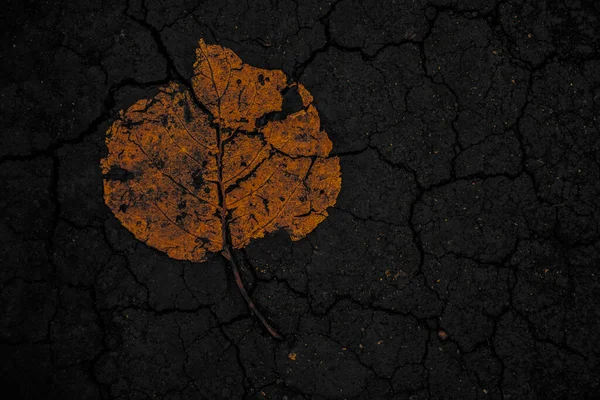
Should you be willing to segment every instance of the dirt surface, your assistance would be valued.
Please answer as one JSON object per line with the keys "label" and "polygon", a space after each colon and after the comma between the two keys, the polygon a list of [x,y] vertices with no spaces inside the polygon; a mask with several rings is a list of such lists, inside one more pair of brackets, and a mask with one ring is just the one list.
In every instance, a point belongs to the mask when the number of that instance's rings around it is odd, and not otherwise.
{"label": "dirt surface", "polygon": [[[0,375],[5,393],[16,389],[22,399],[276,399],[579,398],[600,396],[600,94],[600,6],[594,1],[476,1],[460,0],[311,2],[307,1],[128,1],[10,1],[2,10],[0,134],[0,307]],[[104,205],[100,161],[106,155],[105,132],[121,111],[172,81],[189,87],[198,39],[232,48],[247,63],[260,68],[280,69],[310,90],[342,168],[342,190],[327,219],[304,239],[293,243],[285,233],[273,233],[242,250],[242,277],[261,311],[286,339],[274,340],[250,313],[233,280],[229,264],[215,254],[203,263],[178,262],[136,240]]]}

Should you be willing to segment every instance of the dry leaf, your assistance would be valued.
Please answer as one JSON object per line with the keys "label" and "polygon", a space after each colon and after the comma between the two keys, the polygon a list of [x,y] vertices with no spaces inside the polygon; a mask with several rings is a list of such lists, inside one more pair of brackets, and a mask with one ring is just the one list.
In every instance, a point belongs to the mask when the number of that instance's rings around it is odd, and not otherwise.
{"label": "dry leaf", "polygon": [[[289,84],[283,71],[261,69],[244,64],[232,50],[216,45],[207,45],[200,39],[192,81],[193,93],[175,82],[165,87],[152,99],[139,101],[122,113],[107,132],[108,155],[102,161],[105,201],[122,224],[139,239],[177,259],[195,261],[204,261],[207,252],[222,252],[228,240],[234,248],[242,248],[252,240],[279,229],[286,229],[293,240],[298,240],[314,229],[327,215],[326,209],[335,204],[341,185],[339,158],[329,156],[332,145],[326,133],[320,129],[320,120],[311,95],[301,84]],[[296,89],[302,101],[302,108],[283,119],[259,123],[264,116],[282,110],[282,91]]]}
{"label": "dry leaf", "polygon": [[[101,162],[104,178],[104,198],[113,213],[136,238],[176,259],[199,262],[205,260],[207,252],[221,253],[230,260],[238,288],[250,307],[273,336],[280,337],[257,309],[244,288],[231,248],[242,248],[252,240],[279,229],[285,229],[293,240],[298,240],[310,232],[328,215],[326,209],[335,204],[341,185],[339,157],[328,157],[333,145],[321,127],[319,115],[309,92],[299,83],[288,84],[283,71],[261,69],[244,64],[232,50],[216,45],[207,45],[201,39],[197,51],[191,90],[176,83],[163,87],[155,98],[138,101],[120,115],[107,132],[108,155]],[[300,98],[299,109],[280,120],[273,117],[282,110],[284,94],[294,89]]]}

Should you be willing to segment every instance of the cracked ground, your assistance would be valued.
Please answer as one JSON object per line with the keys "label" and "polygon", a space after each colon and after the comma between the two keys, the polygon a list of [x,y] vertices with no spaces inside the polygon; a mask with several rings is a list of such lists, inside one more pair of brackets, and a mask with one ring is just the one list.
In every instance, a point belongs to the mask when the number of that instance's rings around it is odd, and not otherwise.
{"label": "cracked ground", "polygon": [[[591,398],[600,396],[600,82],[600,5],[594,1],[345,0],[334,2],[298,1],[11,1],[2,9],[0,177],[0,263],[0,374],[4,390],[24,399],[266,399]],[[242,277],[258,306],[286,340],[273,340],[250,312],[235,285],[229,266],[217,256],[198,264],[174,260],[136,240],[105,207],[99,160],[106,155],[105,132],[120,111],[172,81],[188,86],[198,39],[232,48],[248,65],[281,70],[310,89],[342,169],[342,191],[328,218],[306,238],[293,243],[284,232],[252,242],[243,252]]]}

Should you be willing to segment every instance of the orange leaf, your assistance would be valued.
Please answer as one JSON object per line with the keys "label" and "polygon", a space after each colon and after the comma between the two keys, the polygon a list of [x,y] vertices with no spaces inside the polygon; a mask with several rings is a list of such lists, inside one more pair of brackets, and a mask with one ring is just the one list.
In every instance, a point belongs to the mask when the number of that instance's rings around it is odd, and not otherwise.
{"label": "orange leaf", "polygon": [[[193,92],[175,82],[163,87],[155,98],[138,101],[120,115],[107,132],[108,155],[101,162],[104,179],[105,202],[122,224],[140,240],[176,259],[195,261],[204,261],[207,252],[222,252],[229,258],[228,245],[240,248],[270,232],[285,228],[293,240],[298,240],[313,230],[328,215],[326,209],[335,204],[341,185],[339,157],[329,157],[332,145],[326,133],[321,129],[319,115],[309,92],[300,84],[289,84],[283,71],[257,68],[245,64],[232,50],[200,41],[196,54],[192,84]],[[284,91],[295,89],[302,100],[302,108],[279,120],[268,117],[282,110]]]}

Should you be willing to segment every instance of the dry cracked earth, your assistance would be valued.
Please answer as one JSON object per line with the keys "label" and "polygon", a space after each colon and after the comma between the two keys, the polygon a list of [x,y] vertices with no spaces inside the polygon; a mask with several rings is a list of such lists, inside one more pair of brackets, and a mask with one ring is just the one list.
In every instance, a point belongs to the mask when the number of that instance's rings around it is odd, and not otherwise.
{"label": "dry cracked earth", "polygon": [[[344,0],[333,2],[300,1],[203,1],[199,0],[51,1],[11,1],[1,10],[0,221],[0,373],[3,390],[23,399],[272,399],[591,398],[600,396],[600,201],[600,5],[594,1]],[[242,276],[259,308],[286,339],[272,339],[246,306],[223,259],[215,256],[200,264],[174,260],[134,239],[105,206],[99,160],[106,155],[105,131],[123,109],[172,81],[188,86],[198,38],[232,48],[248,65],[281,70],[310,89],[342,169],[342,191],[328,218],[306,238],[293,243],[285,233],[272,234],[244,248]]]}

